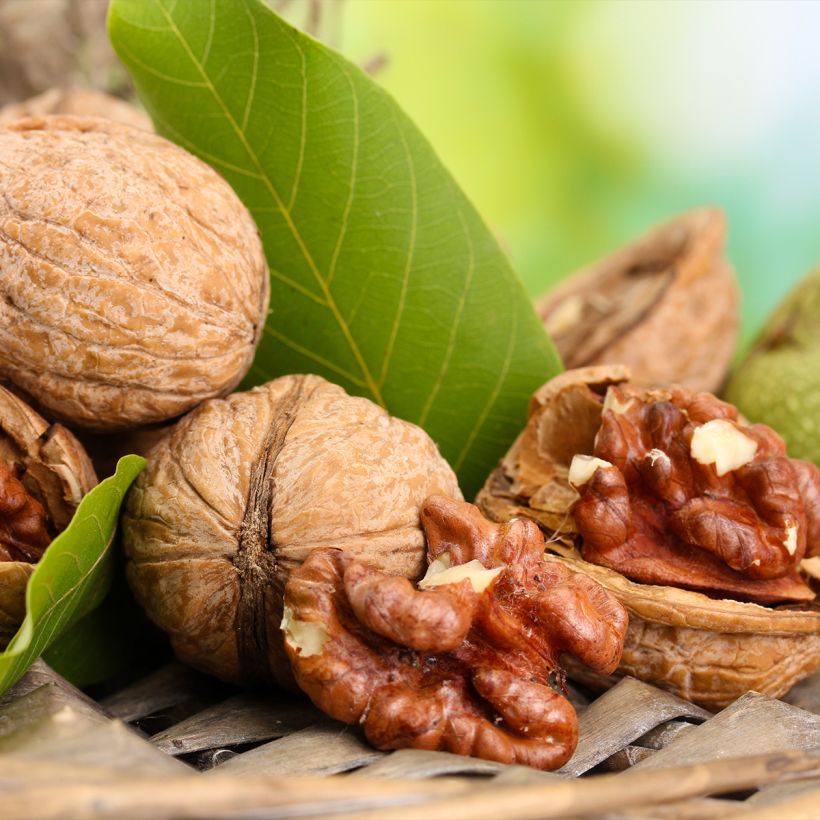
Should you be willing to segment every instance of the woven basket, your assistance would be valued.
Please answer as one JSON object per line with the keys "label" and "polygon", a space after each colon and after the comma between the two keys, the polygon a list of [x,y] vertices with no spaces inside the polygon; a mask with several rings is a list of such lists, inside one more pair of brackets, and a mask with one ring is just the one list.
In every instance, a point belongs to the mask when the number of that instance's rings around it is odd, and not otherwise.
{"label": "woven basket", "polygon": [[0,804],[3,818],[239,818],[296,817],[417,818],[674,817],[817,817],[820,800],[820,677],[807,680],[781,700],[750,692],[716,715],[652,686],[627,677],[597,699],[570,683],[570,696],[580,713],[581,739],[575,755],[564,768],[554,774],[441,753],[409,750],[386,753],[370,748],[355,729],[328,720],[308,702],[282,693],[250,693],[228,688],[173,663],[99,702],[92,701],[39,661],[0,703]]}

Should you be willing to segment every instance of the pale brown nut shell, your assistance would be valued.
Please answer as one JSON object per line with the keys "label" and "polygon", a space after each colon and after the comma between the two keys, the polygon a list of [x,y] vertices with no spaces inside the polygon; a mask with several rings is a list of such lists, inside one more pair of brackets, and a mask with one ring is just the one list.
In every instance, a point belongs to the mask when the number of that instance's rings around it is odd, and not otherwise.
{"label": "pale brown nut shell", "polygon": [[724,255],[725,219],[720,209],[705,207],[685,213],[657,227],[614,254],[578,272],[536,301],[536,308],[568,368],[602,364],[628,364],[635,383],[647,384],[677,382],[691,389],[716,392],[725,379],[735,347],[738,327],[738,290],[733,271]]}
{"label": "pale brown nut shell", "polygon": [[182,149],[153,134],[101,119],[55,116],[15,121],[0,130],[0,375],[34,398],[49,414],[88,429],[113,430],[155,423],[180,415],[206,398],[229,392],[248,370],[263,327],[269,300],[269,276],[254,221],[226,182],[212,169]]}
{"label": "pale brown nut shell", "polygon": [[103,118],[146,131],[154,131],[150,117],[144,112],[125,101],[95,89],[76,86],[52,88],[42,93],[20,102],[10,103],[0,108],[0,124],[6,124],[19,119],[56,114]]}
{"label": "pale brown nut shell", "polygon": [[183,419],[148,453],[149,464],[128,495],[123,522],[128,577],[136,596],[154,622],[168,632],[175,652],[186,663],[228,681],[293,685],[280,631],[284,587],[290,572],[316,547],[335,547],[389,573],[415,578],[423,571],[425,546],[418,510],[429,495],[437,493],[460,498],[456,477],[426,433],[414,425],[392,417],[368,399],[353,397],[317,376],[286,376],[250,391],[206,402]]}
{"label": "pale brown nut shell", "polygon": [[[82,447],[70,431],[58,424],[50,425],[22,400],[0,385],[0,461],[17,470],[28,493],[40,502],[47,511],[50,534],[56,535],[66,527],[82,498],[98,482],[90,461]],[[31,564],[21,561],[2,561],[0,565],[0,647],[5,646],[22,621],[25,611],[25,587],[33,568]]]}
{"label": "pale brown nut shell", "polygon": [[507,521],[520,515],[535,520],[549,535],[569,542],[577,530],[569,510],[578,496],[568,482],[569,468],[574,454],[590,452],[595,435],[601,424],[602,398],[608,386],[628,381],[631,373],[626,366],[607,365],[566,371],[543,385],[533,396],[530,402],[527,426],[489,477],[476,497],[476,505],[493,521]]}
{"label": "pale brown nut shell", "polygon": [[797,682],[820,668],[820,606],[771,609],[757,604],[715,599],[698,593],[667,586],[657,586],[634,583],[615,571],[577,559],[571,560],[556,555],[546,559],[587,574],[616,597],[629,613],[629,624],[622,657],[615,677],[602,677],[568,657],[562,660],[572,677],[596,688],[606,688],[618,678],[627,675],[646,681],[714,711],[723,708],[748,691],[755,690],[776,698],[782,696]]}

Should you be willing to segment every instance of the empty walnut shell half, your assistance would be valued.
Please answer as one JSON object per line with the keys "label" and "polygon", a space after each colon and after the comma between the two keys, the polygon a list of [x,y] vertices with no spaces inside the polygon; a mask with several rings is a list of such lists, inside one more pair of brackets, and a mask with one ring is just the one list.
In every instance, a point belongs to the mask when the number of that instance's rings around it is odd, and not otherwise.
{"label": "empty walnut shell half", "polygon": [[[592,455],[606,442],[600,436],[605,400],[611,412],[622,413],[628,409],[617,397],[629,395],[623,386],[628,374],[623,368],[599,367],[567,371],[541,388],[533,399],[528,425],[479,494],[477,504],[490,517],[503,522],[522,515],[534,519],[546,532],[548,545],[607,588],[630,611],[630,624],[619,674],[630,674],[711,708],[721,708],[752,687],[777,697],[820,665],[820,606],[799,599],[812,596],[808,586],[793,575],[755,581],[746,577],[738,595],[745,600],[755,597],[754,583],[766,586],[763,601],[780,582],[790,587],[782,599],[799,602],[775,607],[731,599],[728,592],[699,592],[656,581],[637,583],[616,570],[583,561],[577,549],[579,523],[571,513],[580,495],[568,485],[572,453]],[[801,486],[792,512],[807,530],[797,534],[795,557],[814,554],[819,545],[816,497]],[[674,572],[686,562],[662,558],[663,532],[655,565],[644,555],[643,566],[658,572]],[[695,403],[733,416],[733,408],[703,394]],[[716,474],[704,498],[721,498],[729,485]],[[752,521],[745,491],[738,491],[738,515]],[[711,589],[718,590],[738,580],[727,567]],[[759,426],[748,429],[779,447],[776,435]],[[575,675],[588,682],[603,679],[569,666]],[[648,440],[666,432],[661,415]],[[575,477],[585,493],[602,489]],[[659,464],[664,453],[651,450],[646,456]],[[646,523],[631,531],[646,539]],[[699,580],[694,586],[709,591],[710,585]],[[767,515],[766,499],[757,514]],[[800,484],[804,474],[802,467],[796,473]],[[812,491],[816,491],[816,476],[812,472]],[[750,475],[757,467],[750,462]],[[788,497],[784,489],[779,501]]]}
{"label": "empty walnut shell half", "polygon": [[414,425],[392,417],[368,399],[352,397],[318,376],[286,376],[248,391],[205,402],[177,423],[148,453],[148,465],[127,496],[122,524],[128,577],[137,598],[153,621],[167,632],[179,659],[205,672],[232,682],[293,685],[282,637],[283,589],[291,571],[315,548],[338,548],[360,561],[394,575],[419,576],[424,568],[425,545],[419,519],[421,505],[431,493],[460,498],[456,477],[426,433]]}
{"label": "empty walnut shell half", "polygon": [[233,389],[250,366],[268,309],[269,277],[254,221],[227,183],[206,164],[159,136],[102,119],[51,116],[16,121],[0,128],[0,376],[11,382],[52,415],[79,427],[104,431],[135,427],[179,416],[205,399]]}
{"label": "empty walnut shell half", "polygon": [[23,619],[25,608],[25,587],[34,565],[51,540],[67,526],[82,497],[97,483],[91,462],[80,444],[71,433],[59,424],[50,425],[24,402],[4,387],[0,386],[0,647],[5,646]]}
{"label": "empty walnut shell half", "polygon": [[660,225],[621,250],[580,271],[537,300],[536,308],[568,368],[615,363],[629,365],[634,381],[643,384],[677,382],[691,389],[715,392],[724,382],[734,350],[738,326],[738,291],[731,266],[724,256],[725,220],[721,210],[701,207]]}

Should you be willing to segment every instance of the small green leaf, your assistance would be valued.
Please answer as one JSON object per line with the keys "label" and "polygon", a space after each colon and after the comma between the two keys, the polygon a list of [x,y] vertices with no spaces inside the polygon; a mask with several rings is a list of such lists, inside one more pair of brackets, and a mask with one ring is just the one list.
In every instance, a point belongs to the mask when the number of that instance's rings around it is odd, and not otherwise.
{"label": "small green leaf", "polygon": [[[109,15],[109,33],[159,131],[211,164],[229,181],[252,213],[261,232],[271,272],[272,310],[247,386],[292,372],[316,372],[385,406],[391,413],[425,427],[457,471],[466,495],[471,497],[524,424],[529,394],[561,368],[556,354],[521,285],[490,232],[419,131],[388,94],[344,58],[286,24],[259,0],[112,0]],[[492,151],[488,144],[488,173],[492,173]]]}
{"label": "small green leaf", "polygon": [[54,540],[30,577],[26,590],[26,615],[20,628],[0,657],[0,695],[19,679],[31,663],[68,629],[95,608],[104,598],[111,584],[113,566],[112,543],[117,529],[118,513],[126,492],[145,464],[145,460],[137,456],[126,456],[119,461],[115,475],[103,481],[84,497],[68,527]]}
{"label": "small green leaf", "polygon": [[134,599],[125,578],[125,560],[117,537],[113,545],[114,578],[108,593],[102,603],[62,633],[43,655],[45,661],[58,673],[76,686],[83,688],[99,683],[131,679],[151,671],[161,662],[170,658],[170,649],[166,636],[147,617]]}

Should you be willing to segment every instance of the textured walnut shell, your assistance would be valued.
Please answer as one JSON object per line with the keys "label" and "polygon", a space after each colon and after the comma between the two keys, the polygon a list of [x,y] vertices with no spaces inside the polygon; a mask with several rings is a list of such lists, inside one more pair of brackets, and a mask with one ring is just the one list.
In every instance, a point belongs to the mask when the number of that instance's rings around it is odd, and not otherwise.
{"label": "textured walnut shell", "polygon": [[543,385],[531,398],[527,426],[486,481],[476,498],[476,505],[492,520],[505,522],[520,515],[535,520],[548,534],[569,541],[577,530],[569,511],[578,494],[568,483],[569,468],[574,454],[590,452],[594,436],[601,424],[601,398],[609,386],[629,381],[630,371],[626,366],[607,365],[566,371]]}
{"label": "textured walnut shell", "polygon": [[[48,516],[48,528],[52,537],[65,528],[83,496],[96,484],[96,477],[90,461],[82,447],[72,434],[59,424],[50,425],[24,402],[0,385],[0,461],[16,470],[29,494],[42,504]],[[23,561],[0,561],[0,646],[4,646],[22,621],[25,610],[25,586],[34,566]]]}
{"label": "textured walnut shell", "polygon": [[[820,607],[771,609],[757,604],[714,599],[699,593],[670,587],[633,583],[615,571],[577,559],[549,556],[547,560],[565,564],[575,571],[584,572],[615,596],[629,612],[629,626],[617,676],[629,675],[647,681],[712,710],[722,709],[750,689],[779,698],[797,682],[820,668]],[[568,658],[566,665],[573,677],[597,688],[609,686],[615,680],[597,674]]]}
{"label": "textured walnut shell", "polygon": [[724,255],[725,221],[721,210],[703,207],[684,214],[656,228],[610,256],[582,270],[537,300],[536,306],[568,369],[609,363],[629,365],[634,382],[645,384],[677,382],[691,389],[716,392],[725,379],[735,347],[738,325],[738,291],[732,269]]}
{"label": "textured walnut shell", "polygon": [[416,426],[394,418],[369,400],[348,396],[343,389],[315,376],[287,376],[250,391],[206,402],[181,420],[148,454],[149,464],[128,495],[123,522],[128,577],[136,596],[154,622],[169,633],[174,650],[185,663],[233,682],[293,684],[280,630],[284,586],[291,571],[316,547],[336,547],[389,573],[412,577],[422,574],[425,551],[418,510],[431,493],[460,497],[456,478],[428,436]]}
{"label": "textured walnut shell", "polygon": [[56,116],[16,121],[0,129],[0,376],[12,382],[52,415],[89,429],[112,430],[159,422],[177,416],[209,397],[224,394],[235,386],[249,367],[267,312],[269,279],[255,224],[227,183],[205,164],[159,136],[104,120]]}
{"label": "textured walnut shell", "polygon": [[6,124],[19,119],[56,114],[102,118],[147,131],[153,131],[152,123],[147,114],[123,100],[95,89],[78,87],[66,87],[64,88],[53,88],[21,102],[10,103],[0,108],[0,124]]}

